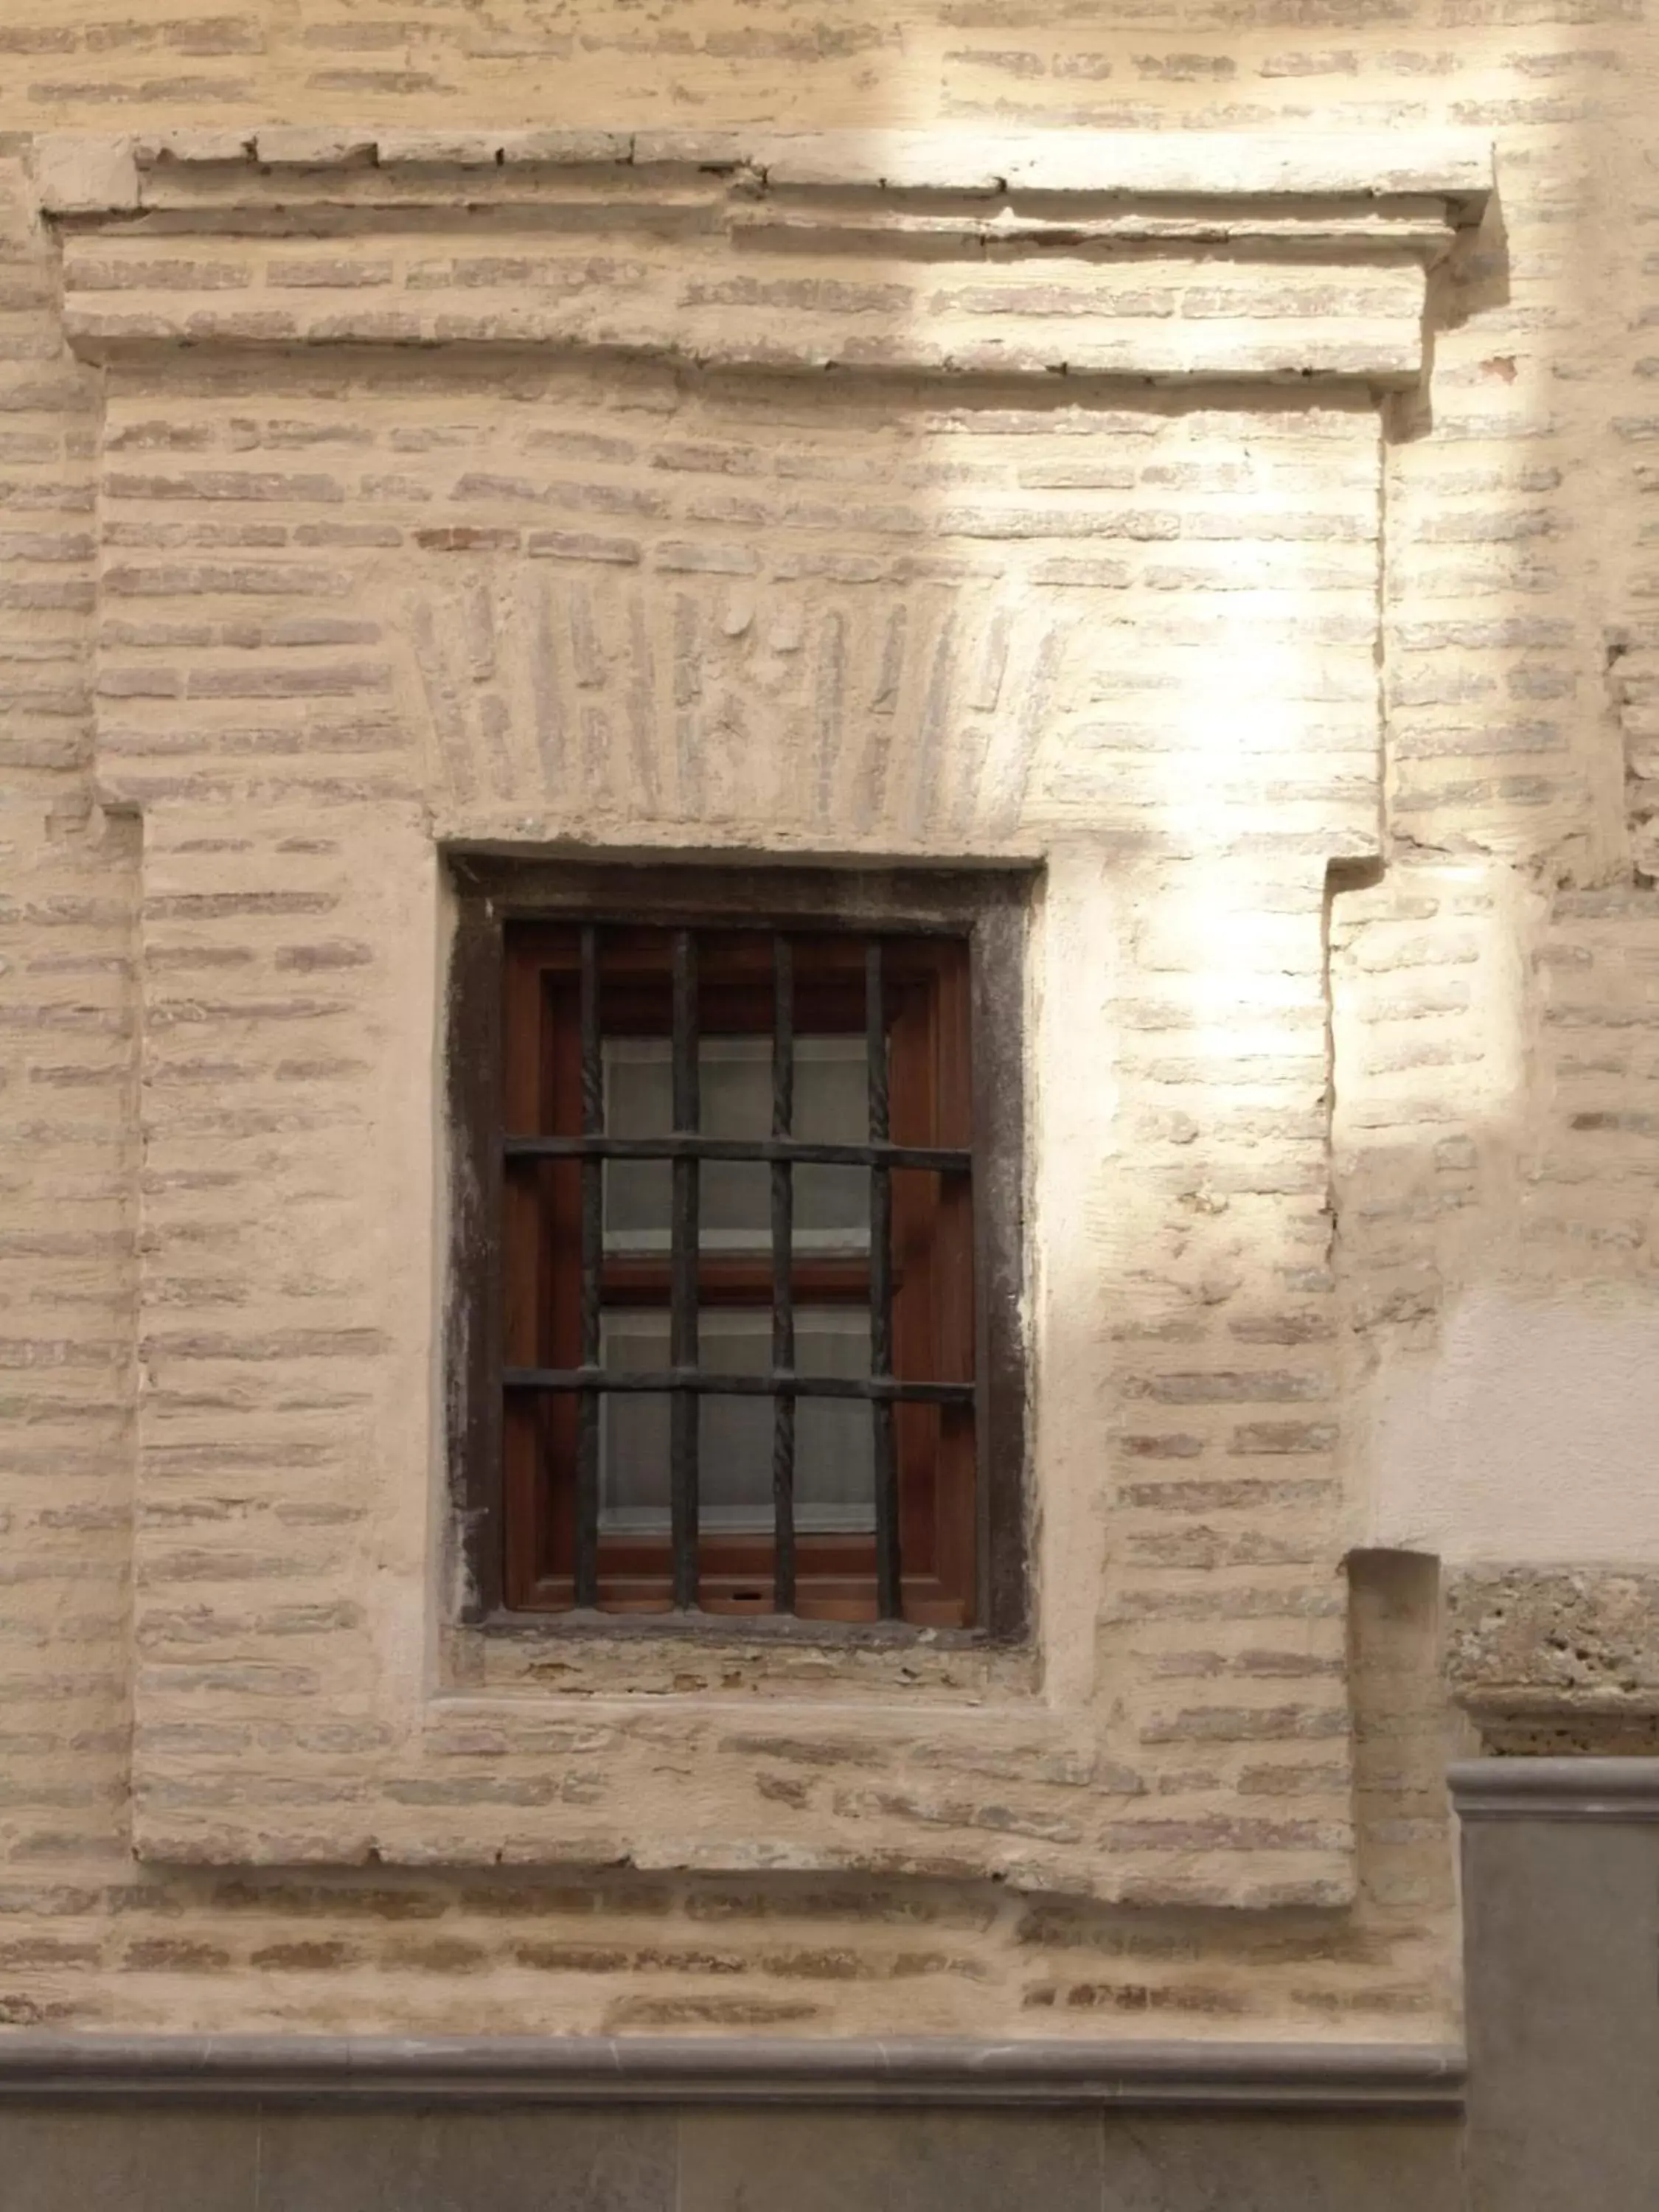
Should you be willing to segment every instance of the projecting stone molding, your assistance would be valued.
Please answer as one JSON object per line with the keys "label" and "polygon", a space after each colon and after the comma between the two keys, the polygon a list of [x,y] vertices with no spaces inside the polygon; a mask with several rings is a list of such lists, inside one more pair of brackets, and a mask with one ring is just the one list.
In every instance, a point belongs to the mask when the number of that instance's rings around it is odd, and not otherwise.
{"label": "projecting stone molding", "polygon": [[[576,345],[716,367],[814,368],[967,374],[1106,375],[1164,381],[1321,377],[1397,387],[1421,374],[1425,272],[1483,213],[1490,189],[1490,151],[1477,141],[1271,141],[1063,134],[1005,141],[981,134],[741,136],[647,133],[363,134],[281,129],[251,135],[195,131],[127,140],[43,139],[37,161],[44,205],[63,218],[119,218],[65,239],[65,314],[72,343],[88,358],[155,344],[314,346],[342,343]],[[511,255],[498,252],[503,230],[521,234]]]}
{"label": "projecting stone molding", "polygon": [[[145,1857],[215,1862],[556,1863],[915,1872],[1158,1904],[1341,1905],[1355,1881],[1346,1598],[1349,1332],[1331,1256],[1327,871],[1378,852],[1382,394],[1421,380],[1430,273],[1486,204],[1488,155],[1460,142],[588,135],[280,131],[40,142],[36,182],[63,240],[66,328],[103,374],[96,745],[103,803],[143,816],[143,1164],[133,1838]],[[455,870],[473,853],[1016,864],[1040,876],[1029,945],[1026,1325],[1033,1381],[1033,1640],[1016,1649],[641,1633],[607,1639],[465,1625],[442,1456],[447,1139],[439,1067]]]}

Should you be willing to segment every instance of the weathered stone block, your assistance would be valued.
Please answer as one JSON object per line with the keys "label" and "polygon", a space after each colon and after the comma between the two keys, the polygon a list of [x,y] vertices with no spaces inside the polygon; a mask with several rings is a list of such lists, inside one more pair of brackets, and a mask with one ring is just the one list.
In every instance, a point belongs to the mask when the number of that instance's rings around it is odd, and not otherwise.
{"label": "weathered stone block", "polygon": [[132,210],[139,205],[139,181],[133,140],[122,137],[48,132],[33,140],[32,152],[35,185],[42,209],[49,214],[77,215]]}
{"label": "weathered stone block", "polygon": [[1447,1579],[1446,1665],[1449,1686],[1493,1751],[1626,1753],[1659,1749],[1659,1572],[1588,1568],[1466,1570]]}

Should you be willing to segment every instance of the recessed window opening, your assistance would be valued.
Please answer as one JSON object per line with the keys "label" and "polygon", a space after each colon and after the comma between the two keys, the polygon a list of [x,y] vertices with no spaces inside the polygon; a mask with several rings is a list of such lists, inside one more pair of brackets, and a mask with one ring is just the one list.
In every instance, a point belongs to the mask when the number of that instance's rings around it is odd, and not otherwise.
{"label": "recessed window opening", "polygon": [[966,930],[650,926],[599,917],[509,923],[503,960],[504,1595],[510,1609],[755,1613],[963,1628],[977,1620],[981,1534],[970,958]]}

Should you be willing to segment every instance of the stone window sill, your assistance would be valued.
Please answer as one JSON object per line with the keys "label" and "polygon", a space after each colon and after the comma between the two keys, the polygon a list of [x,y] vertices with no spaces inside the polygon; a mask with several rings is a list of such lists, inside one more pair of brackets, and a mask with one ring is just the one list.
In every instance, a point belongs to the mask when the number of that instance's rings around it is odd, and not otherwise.
{"label": "stone window sill", "polygon": [[446,1648],[446,1685],[453,1691],[555,1692],[562,1697],[724,1695],[864,1701],[1005,1701],[1033,1696],[1037,1680],[1036,1655],[1028,1646],[998,1644],[980,1631],[919,1630],[901,1625],[823,1623],[769,1618],[568,1615],[539,1617],[501,1613],[451,1632]]}

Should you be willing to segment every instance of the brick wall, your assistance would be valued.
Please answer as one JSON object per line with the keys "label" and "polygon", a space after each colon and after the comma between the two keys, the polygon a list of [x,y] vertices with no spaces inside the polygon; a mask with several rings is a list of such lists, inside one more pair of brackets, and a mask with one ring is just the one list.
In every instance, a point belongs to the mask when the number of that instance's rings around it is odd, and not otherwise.
{"label": "brick wall", "polygon": [[[1644,715],[1651,709],[1654,270],[1641,106],[1652,38],[1633,4],[1406,0],[1372,19],[1273,4],[1161,8],[1115,29],[1048,8],[748,11],[706,6],[670,25],[611,9],[300,4],[153,17],[16,0],[0,27],[0,2017],[135,2027],[1443,2033],[1455,2007],[1449,1844],[1434,1776],[1450,1729],[1435,1663],[1432,1588],[1364,1546],[1374,1516],[1366,1408],[1472,1282],[1647,1286],[1654,1020]],[[906,1876],[135,1864],[130,1784],[135,1652],[153,1772],[216,1770],[293,1753],[262,1698],[315,1692],[313,1739],[301,1745],[296,1828],[374,1761],[395,1763],[368,1704],[334,1696],[357,1665],[404,1681],[426,1663],[392,1573],[424,1556],[419,1525],[388,1547],[374,1498],[396,1462],[398,1387],[379,1376],[356,1289],[385,1278],[386,1209],[343,1179],[307,1179],[319,1126],[367,1143],[395,1117],[375,1038],[430,1020],[382,949],[412,921],[435,948],[435,915],[354,862],[497,819],[528,780],[578,775],[599,822],[635,821],[642,577],[661,625],[650,684],[693,739],[664,776],[670,811],[752,807],[757,729],[781,711],[809,761],[781,793],[799,849],[857,803],[871,846],[918,836],[952,786],[949,744],[999,763],[1063,826],[1117,810],[1120,843],[1053,877],[1060,912],[1080,883],[1118,948],[1097,981],[1110,1066],[1054,1080],[1052,1134],[1135,1167],[1137,1200],[1103,1167],[1066,1256],[1079,1339],[1112,1346],[1109,1387],[1052,1442],[1051,1586],[1102,1566],[1103,1598],[1067,1664],[1100,1685],[1139,1840],[1124,1901],[1085,1903],[926,1867]],[[1327,663],[1367,662],[1381,546],[1386,823],[1328,885],[1329,808],[1366,738],[1364,679],[1310,689],[1305,714],[1330,744],[1321,787],[1247,757],[1200,788],[1158,747],[1173,701],[1224,718],[1237,669],[1222,556],[1185,518],[1261,511],[1261,471],[1312,461],[1270,410],[1202,420],[1164,402],[1088,421],[1089,464],[1067,477],[1055,400],[1019,418],[796,424],[817,471],[778,483],[752,467],[742,407],[668,377],[467,393],[449,375],[76,365],[62,335],[58,248],[33,211],[28,133],[273,123],[1354,130],[1453,124],[1490,131],[1502,214],[1435,279],[1431,374],[1389,403],[1380,493],[1357,475],[1334,499],[1340,526],[1243,542],[1256,580],[1285,576],[1285,641],[1314,625]],[[851,532],[878,589],[753,584],[720,550],[813,502],[842,503],[872,439],[884,496]],[[1192,1910],[1206,1881],[1220,1895],[1233,1839],[1346,1868],[1341,1908]],[[1210,839],[1185,902],[1121,820],[1159,811]],[[1004,525],[948,532],[949,575],[905,570],[921,502]],[[1090,512],[1174,519],[1080,547],[1054,517]],[[901,696],[940,754],[878,763]],[[1263,897],[1263,833],[1323,826],[1304,864],[1274,861]],[[536,639],[569,641],[564,689],[538,699]],[[283,1400],[239,1459],[224,1415]],[[354,1615],[323,1571],[344,1551],[362,1570]],[[276,1181],[295,1203],[248,1216],[241,1194]]]}

